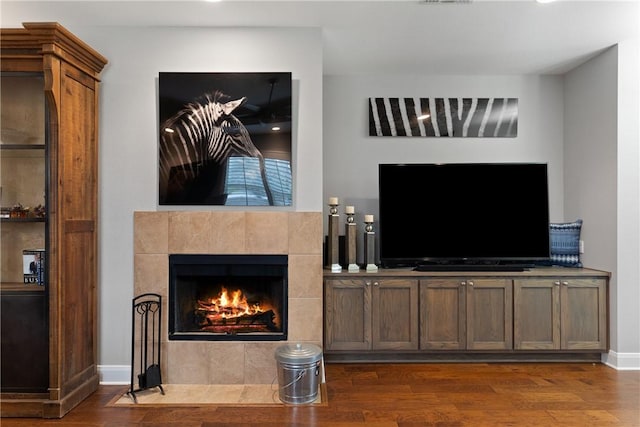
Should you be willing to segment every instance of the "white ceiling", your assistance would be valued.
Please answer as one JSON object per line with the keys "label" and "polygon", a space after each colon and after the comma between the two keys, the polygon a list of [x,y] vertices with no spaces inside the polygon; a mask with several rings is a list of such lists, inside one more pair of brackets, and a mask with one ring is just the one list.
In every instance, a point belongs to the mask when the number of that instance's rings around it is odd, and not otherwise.
{"label": "white ceiling", "polygon": [[322,29],[324,44],[324,74],[350,74],[359,73],[394,74],[402,73],[431,74],[532,74],[563,73],[620,41],[637,37],[640,26],[640,0],[612,1],[561,0],[551,4],[539,4],[532,0],[493,1],[477,0],[458,3],[409,0],[373,0],[363,1],[341,0],[292,0],[286,1],[254,0],[228,0],[217,3],[184,0],[144,1],[66,1],[3,0],[0,4],[0,22],[2,27],[17,26],[24,21],[57,21],[72,30],[74,26],[99,25],[170,26],[204,26],[313,27]]}

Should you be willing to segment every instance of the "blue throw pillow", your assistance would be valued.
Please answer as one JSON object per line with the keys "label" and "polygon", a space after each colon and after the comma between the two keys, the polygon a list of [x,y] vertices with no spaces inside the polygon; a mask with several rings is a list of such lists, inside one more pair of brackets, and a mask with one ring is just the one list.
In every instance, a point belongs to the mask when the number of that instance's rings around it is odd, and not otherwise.
{"label": "blue throw pillow", "polygon": [[569,267],[583,267],[580,258],[580,241],[581,229],[583,221],[580,219],[569,223],[550,223],[550,264]]}

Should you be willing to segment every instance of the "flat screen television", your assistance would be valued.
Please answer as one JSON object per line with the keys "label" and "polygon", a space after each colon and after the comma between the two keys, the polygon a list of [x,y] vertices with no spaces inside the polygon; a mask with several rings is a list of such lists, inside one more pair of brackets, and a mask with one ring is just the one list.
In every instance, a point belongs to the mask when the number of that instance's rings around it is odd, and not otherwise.
{"label": "flat screen television", "polygon": [[503,265],[532,264],[549,259],[550,251],[547,165],[539,163],[452,163],[448,164],[379,164],[379,250],[382,267],[389,268],[405,266],[444,265]]}

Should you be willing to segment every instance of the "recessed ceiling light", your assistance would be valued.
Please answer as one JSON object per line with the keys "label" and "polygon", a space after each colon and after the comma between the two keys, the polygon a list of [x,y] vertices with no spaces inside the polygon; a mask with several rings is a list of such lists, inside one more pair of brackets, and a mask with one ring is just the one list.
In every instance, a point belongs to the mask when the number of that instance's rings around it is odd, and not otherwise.
{"label": "recessed ceiling light", "polygon": [[275,126],[270,129],[273,131],[279,131],[281,128],[277,126]]}
{"label": "recessed ceiling light", "polygon": [[555,1],[556,0],[536,0],[536,2],[544,4],[549,3],[551,3]]}

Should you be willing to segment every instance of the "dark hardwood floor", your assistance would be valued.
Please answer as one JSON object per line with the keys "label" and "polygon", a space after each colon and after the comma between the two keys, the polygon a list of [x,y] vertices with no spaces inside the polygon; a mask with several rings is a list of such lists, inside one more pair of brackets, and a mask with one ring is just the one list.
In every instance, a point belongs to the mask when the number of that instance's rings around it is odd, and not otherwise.
{"label": "dark hardwood floor", "polygon": [[469,426],[597,426],[640,426],[640,371],[618,371],[598,363],[557,363],[347,364],[326,364],[326,383],[328,402],[326,406],[238,407],[219,406],[118,408],[106,405],[127,390],[127,386],[100,386],[99,390],[60,420],[15,419],[5,418],[0,420],[0,426],[39,426],[126,427],[130,426],[211,427],[233,426],[240,427],[322,426],[341,427],[407,427],[430,426],[448,427]]}

